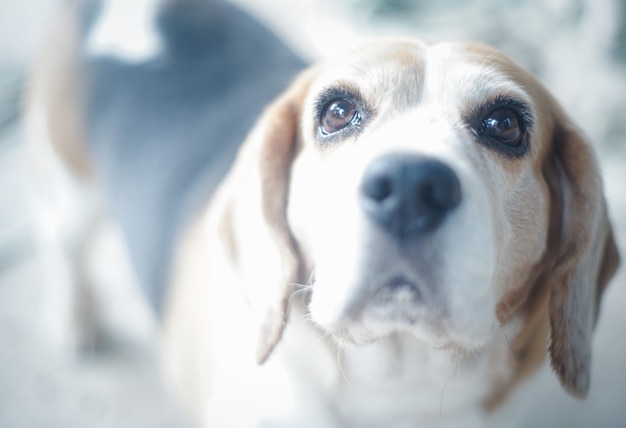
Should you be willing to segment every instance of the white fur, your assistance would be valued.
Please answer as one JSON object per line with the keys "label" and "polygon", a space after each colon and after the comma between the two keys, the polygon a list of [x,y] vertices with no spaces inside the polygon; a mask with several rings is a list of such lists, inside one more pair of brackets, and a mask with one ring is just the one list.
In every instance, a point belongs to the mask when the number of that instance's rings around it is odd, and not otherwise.
{"label": "white fur", "polygon": [[94,56],[110,56],[130,62],[141,62],[146,61],[157,56],[163,47],[161,37],[155,27],[155,17],[162,0],[105,0],[102,6],[102,10],[95,24],[87,38],[86,45],[87,52]]}

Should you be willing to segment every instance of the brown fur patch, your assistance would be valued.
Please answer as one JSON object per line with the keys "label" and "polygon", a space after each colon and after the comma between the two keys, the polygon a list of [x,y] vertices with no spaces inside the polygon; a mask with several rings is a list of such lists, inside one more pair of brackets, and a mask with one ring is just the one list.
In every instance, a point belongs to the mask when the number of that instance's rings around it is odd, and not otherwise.
{"label": "brown fur patch", "polygon": [[80,177],[88,176],[91,169],[85,146],[84,111],[82,96],[84,88],[84,84],[80,61],[80,40],[76,4],[67,4],[48,39],[35,74],[32,78],[31,92],[29,98],[37,97],[43,101],[47,120],[46,126],[50,137],[52,147],[73,173]]}
{"label": "brown fur patch", "polygon": [[301,127],[300,118],[305,96],[312,79],[313,71],[309,71],[300,76],[283,96],[269,108],[263,119],[265,121],[259,157],[261,177],[262,207],[263,217],[281,254],[283,274],[283,283],[279,287],[279,295],[276,300],[277,306],[268,310],[259,334],[257,361],[263,364],[280,339],[286,321],[289,297],[294,283],[299,282],[303,276],[300,251],[287,224],[286,212],[287,208],[291,167],[298,145],[298,135]]}
{"label": "brown fur patch", "polygon": [[549,222],[546,251],[537,266],[531,268],[531,275],[528,281],[521,284],[506,294],[497,307],[497,317],[502,326],[510,321],[516,316],[521,316],[524,321],[522,329],[510,343],[510,348],[509,364],[512,369],[513,375],[503,381],[497,379],[494,389],[485,402],[485,406],[488,411],[493,411],[503,402],[516,386],[535,371],[545,359],[547,352],[547,348],[549,333],[549,320],[550,274],[558,256],[562,223],[563,208],[555,156],[550,155],[544,163],[542,173],[550,193]]}
{"label": "brown fur patch", "polygon": [[605,285],[602,281],[607,280],[613,275],[617,266],[617,254],[604,251],[613,249],[611,231],[607,221],[605,201],[602,195],[602,186],[595,157],[584,137],[563,118],[555,134],[555,149],[563,168],[561,183],[565,194],[566,225],[564,225],[561,249],[552,278],[550,309],[551,330],[550,353],[552,366],[565,388],[576,397],[585,397],[589,387],[591,356],[591,336],[599,308],[600,297]]}

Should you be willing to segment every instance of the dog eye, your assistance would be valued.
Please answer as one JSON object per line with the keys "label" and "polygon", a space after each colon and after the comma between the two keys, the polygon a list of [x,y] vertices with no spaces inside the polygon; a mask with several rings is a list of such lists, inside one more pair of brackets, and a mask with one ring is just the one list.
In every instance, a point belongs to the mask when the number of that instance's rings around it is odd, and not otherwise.
{"label": "dog eye", "polygon": [[326,134],[332,134],[344,128],[349,124],[354,122],[358,117],[358,113],[354,104],[350,101],[343,98],[338,98],[332,100],[325,105],[322,111],[320,119],[321,130]]}
{"label": "dog eye", "polygon": [[494,139],[501,143],[511,146],[516,146],[520,143],[523,134],[518,115],[511,108],[498,108],[487,115],[482,121],[478,134],[482,136]]}

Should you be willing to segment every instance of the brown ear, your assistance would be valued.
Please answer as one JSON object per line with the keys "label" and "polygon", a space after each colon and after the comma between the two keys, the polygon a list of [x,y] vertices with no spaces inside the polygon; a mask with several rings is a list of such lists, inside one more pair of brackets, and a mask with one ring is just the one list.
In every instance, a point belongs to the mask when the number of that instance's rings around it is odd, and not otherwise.
{"label": "brown ear", "polygon": [[557,125],[554,142],[555,164],[558,171],[562,206],[562,223],[559,253],[552,275],[550,306],[551,339],[549,350],[552,366],[565,389],[574,396],[584,398],[589,390],[591,361],[591,337],[597,319],[601,297],[605,287],[619,265],[619,256],[607,214],[601,179],[593,151],[579,131],[566,120],[561,120]]}
{"label": "brown ear", "polygon": [[293,286],[300,278],[301,264],[299,250],[287,223],[286,212],[287,207],[291,164],[298,146],[300,131],[300,117],[304,99],[314,71],[310,70],[303,73],[280,98],[268,107],[245,142],[238,156],[225,188],[227,195],[222,211],[222,237],[244,288],[245,296],[254,313],[258,327],[257,362],[263,363],[280,340],[287,316],[288,302]]}

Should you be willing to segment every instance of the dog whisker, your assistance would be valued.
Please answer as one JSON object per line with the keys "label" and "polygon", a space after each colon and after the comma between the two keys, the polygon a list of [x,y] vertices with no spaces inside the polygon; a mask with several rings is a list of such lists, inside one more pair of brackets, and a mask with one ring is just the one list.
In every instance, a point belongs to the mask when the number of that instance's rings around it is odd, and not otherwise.
{"label": "dog whisker", "polygon": [[453,379],[456,375],[458,371],[458,358],[457,358],[455,363],[455,367],[453,372],[451,376],[447,379],[442,388],[440,398],[439,414],[438,419],[439,424],[441,424],[442,420],[443,407],[444,395],[446,391],[448,385]]}
{"label": "dog whisker", "polygon": [[342,361],[343,360],[341,354],[342,347],[338,345],[337,350],[337,364],[339,371],[346,382],[349,385],[353,387],[354,386],[350,380],[349,379],[344,369]]}
{"label": "dog whisker", "polygon": [[311,285],[306,285],[302,284],[292,283],[291,286],[295,289],[290,295],[288,299],[287,308],[288,313],[291,309],[294,299],[298,299],[302,301],[306,301],[308,299],[308,295],[311,291],[313,286]]}
{"label": "dog whisker", "polygon": [[515,351],[513,346],[502,325],[498,323],[498,330],[504,339],[513,357],[518,364],[522,362],[519,359],[519,355]]}

